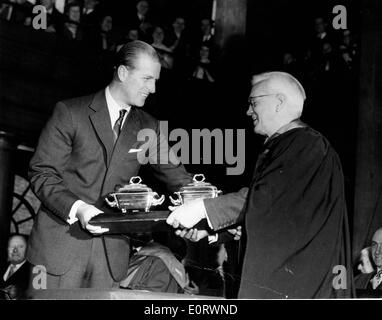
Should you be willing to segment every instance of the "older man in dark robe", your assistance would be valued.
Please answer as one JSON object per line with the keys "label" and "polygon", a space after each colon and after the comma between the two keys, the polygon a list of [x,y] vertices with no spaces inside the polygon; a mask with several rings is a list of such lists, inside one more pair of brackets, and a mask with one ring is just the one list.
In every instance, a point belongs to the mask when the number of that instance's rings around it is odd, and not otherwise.
{"label": "older man in dark robe", "polygon": [[[250,186],[235,193],[228,194],[212,199],[197,200],[179,207],[168,217],[167,222],[175,227],[192,228],[200,219],[207,218],[209,224],[215,231],[239,223],[244,223],[247,239],[239,296],[241,298],[318,298],[353,297],[353,285],[349,233],[345,200],[343,176],[339,157],[326,138],[299,120],[301,115],[305,98],[304,89],[296,79],[287,73],[277,72],[268,72],[253,77],[247,115],[252,117],[255,132],[266,137],[262,152],[259,156]],[[176,233],[187,238],[191,233],[195,234],[195,229],[185,229]]]}

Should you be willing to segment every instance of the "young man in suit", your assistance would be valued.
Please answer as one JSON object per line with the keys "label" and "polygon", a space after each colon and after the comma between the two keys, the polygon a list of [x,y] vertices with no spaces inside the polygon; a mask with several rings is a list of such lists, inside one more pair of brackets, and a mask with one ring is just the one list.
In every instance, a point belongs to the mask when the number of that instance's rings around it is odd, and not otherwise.
{"label": "young man in suit", "polygon": [[9,264],[6,269],[1,272],[0,285],[1,290],[6,293],[9,298],[13,299],[18,297],[22,295],[27,288],[29,282],[30,264],[26,260],[27,241],[24,236],[15,234],[9,238],[8,247],[8,260]]}
{"label": "young man in suit", "polygon": [[[264,148],[258,159],[250,186],[235,193],[228,194],[212,199],[197,200],[179,207],[168,217],[167,222],[175,227],[181,226],[191,229],[200,219],[207,218],[211,227],[215,230],[223,229],[239,222],[244,222],[243,228],[246,232],[247,240],[239,294],[239,298],[321,298],[350,297],[354,294],[353,288],[349,233],[344,192],[343,174],[338,156],[327,140],[319,133],[315,131],[299,120],[303,109],[305,94],[303,87],[293,76],[282,72],[267,72],[253,77],[247,115],[252,118],[255,133],[265,136]],[[338,266],[343,266],[341,286],[334,285]],[[177,231],[180,236],[188,235],[189,230]]]}
{"label": "young man in suit", "polygon": [[[88,96],[58,102],[50,119],[43,130],[35,153],[30,163],[29,176],[34,191],[42,202],[31,233],[27,259],[34,265],[42,265],[47,271],[47,288],[113,288],[126,276],[129,254],[129,240],[123,236],[101,235],[108,230],[89,224],[90,219],[101,213],[105,196],[114,191],[116,186],[128,184],[131,177],[136,176],[141,165],[137,152],[143,144],[136,135],[143,129],[149,129],[160,138],[156,140],[158,153],[165,152],[169,149],[159,147],[167,143],[159,132],[159,122],[148,114],[141,110],[147,97],[154,92],[161,68],[155,49],[141,41],[132,41],[122,47],[118,52],[113,79],[105,89]],[[184,185],[191,182],[190,176],[180,164],[151,162],[152,172],[159,182],[166,186],[169,192],[174,192]],[[155,158],[158,154],[149,154]]]}

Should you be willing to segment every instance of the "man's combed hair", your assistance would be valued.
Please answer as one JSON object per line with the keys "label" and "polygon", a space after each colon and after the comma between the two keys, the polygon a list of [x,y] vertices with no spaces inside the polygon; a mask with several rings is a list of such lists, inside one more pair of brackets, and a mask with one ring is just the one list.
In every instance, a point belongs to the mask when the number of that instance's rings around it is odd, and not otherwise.
{"label": "man's combed hair", "polygon": [[269,87],[274,91],[282,92],[285,93],[289,100],[289,107],[291,111],[295,113],[299,116],[301,115],[306,97],[305,91],[303,87],[299,81],[289,73],[277,71],[267,72],[263,73],[253,76],[252,81],[252,85],[262,82],[267,82]]}
{"label": "man's combed hair", "polygon": [[297,91],[298,91],[304,101],[306,98],[306,96],[304,88],[298,80],[290,74],[285,72],[277,71],[273,71],[271,72],[267,72],[256,75],[253,76],[252,81],[252,85],[253,85],[261,81],[268,80],[281,79],[285,81],[283,82],[286,82]]}
{"label": "man's combed hair", "polygon": [[160,61],[156,51],[152,46],[142,41],[136,40],[127,43],[121,47],[118,51],[116,55],[115,68],[118,68],[121,64],[130,68],[135,68],[135,62],[139,55],[144,54],[150,57],[155,61],[159,61],[157,62],[160,63]]}

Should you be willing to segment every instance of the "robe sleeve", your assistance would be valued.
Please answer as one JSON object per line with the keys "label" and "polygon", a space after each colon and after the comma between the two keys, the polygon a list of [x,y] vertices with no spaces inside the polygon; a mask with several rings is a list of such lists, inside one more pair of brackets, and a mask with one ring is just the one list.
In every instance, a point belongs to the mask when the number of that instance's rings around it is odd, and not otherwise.
{"label": "robe sleeve", "polygon": [[210,199],[204,199],[204,203],[209,220],[211,222],[212,226],[215,231],[225,228],[229,226],[240,222],[239,219],[243,210],[245,204],[248,191],[248,188],[241,188],[238,192],[226,194],[216,198]]}

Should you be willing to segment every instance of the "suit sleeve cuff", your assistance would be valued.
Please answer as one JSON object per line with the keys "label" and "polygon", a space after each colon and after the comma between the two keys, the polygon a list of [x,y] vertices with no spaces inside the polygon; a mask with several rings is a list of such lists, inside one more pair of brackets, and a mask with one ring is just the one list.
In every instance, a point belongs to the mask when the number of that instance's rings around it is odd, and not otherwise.
{"label": "suit sleeve cuff", "polygon": [[[205,215],[208,225],[210,228],[211,229],[213,230],[213,226],[208,216],[206,209],[203,210],[205,210]],[[204,207],[205,208],[205,204]]]}
{"label": "suit sleeve cuff", "polygon": [[67,220],[68,224],[72,225],[73,224],[78,221],[78,218],[76,218],[77,211],[80,205],[85,204],[85,202],[81,200],[76,200],[78,201],[75,201],[71,208],[69,215],[69,218]]}
{"label": "suit sleeve cuff", "polygon": [[208,243],[210,244],[214,243],[218,241],[218,235],[217,233],[209,236],[208,237]]}

